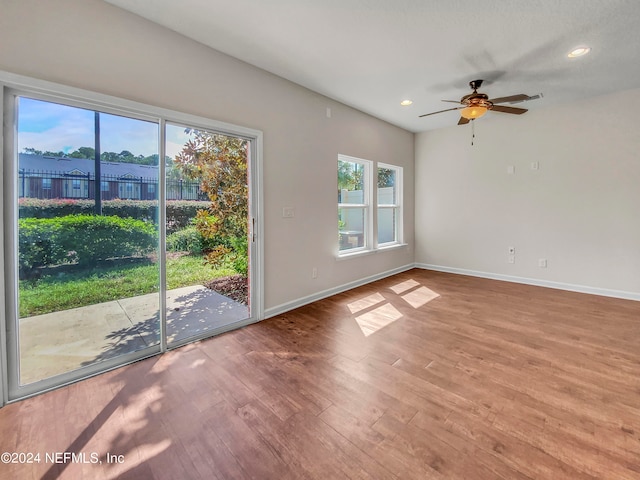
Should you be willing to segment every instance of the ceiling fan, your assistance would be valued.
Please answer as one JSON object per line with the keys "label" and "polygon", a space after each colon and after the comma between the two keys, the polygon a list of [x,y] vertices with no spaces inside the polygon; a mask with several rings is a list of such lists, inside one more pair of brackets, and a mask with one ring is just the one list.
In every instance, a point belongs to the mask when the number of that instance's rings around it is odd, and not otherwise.
{"label": "ceiling fan", "polygon": [[543,95],[530,96],[525,94],[520,94],[490,99],[486,94],[478,93],[477,89],[481,87],[483,80],[472,80],[469,84],[473,92],[462,97],[460,101],[446,100],[442,101],[462,104],[461,106],[420,115],[422,117],[455,110],[461,110],[461,116],[458,125],[466,124],[473,120],[482,116],[489,110],[505,113],[521,115],[529,110],[522,108],[497,105],[503,103],[515,103],[539,98]]}

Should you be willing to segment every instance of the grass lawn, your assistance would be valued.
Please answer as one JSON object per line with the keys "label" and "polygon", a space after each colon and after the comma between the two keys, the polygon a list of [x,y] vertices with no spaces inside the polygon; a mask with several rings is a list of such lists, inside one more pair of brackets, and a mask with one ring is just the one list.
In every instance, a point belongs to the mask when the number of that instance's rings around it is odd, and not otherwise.
{"label": "grass lawn", "polygon": [[[19,309],[21,318],[124,298],[155,292],[159,291],[159,266],[146,259],[136,263],[106,265],[80,271],[64,271],[46,274],[36,280],[20,280],[19,291]],[[211,266],[205,265],[202,256],[186,255],[167,259],[167,284],[169,289],[205,283],[216,278],[236,274],[235,270],[228,268],[214,270]]]}

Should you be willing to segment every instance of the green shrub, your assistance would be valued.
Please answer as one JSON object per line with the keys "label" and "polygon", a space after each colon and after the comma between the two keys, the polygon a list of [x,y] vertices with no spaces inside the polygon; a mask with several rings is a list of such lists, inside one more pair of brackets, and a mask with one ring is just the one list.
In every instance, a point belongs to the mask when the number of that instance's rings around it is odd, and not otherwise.
{"label": "green shrub", "polygon": [[247,237],[235,237],[230,240],[234,251],[233,265],[235,270],[239,273],[246,277],[248,274],[249,261],[248,250],[248,241]]}
{"label": "green shrub", "polygon": [[40,219],[32,218],[19,220],[19,268],[23,275],[38,267],[76,262],[81,265],[87,265],[100,260],[143,255],[155,250],[157,243],[156,229],[152,224],[129,218],[125,219],[115,216],[70,215],[65,217]]}
{"label": "green shrub", "polygon": [[[23,198],[19,199],[19,218],[54,218],[72,215],[93,215],[95,211],[95,202],[91,200],[59,199],[48,200],[44,199]],[[132,218],[157,224],[157,201],[149,200],[109,200],[102,202],[102,213],[106,216],[117,216],[123,218]],[[167,201],[166,216],[167,232],[172,233],[188,226],[198,210],[209,208],[211,202],[193,201]]]}
{"label": "green shrub", "polygon": [[43,266],[64,263],[66,259],[67,252],[62,249],[59,243],[55,240],[58,234],[58,225],[38,219],[19,219],[19,262],[20,276],[24,277],[26,273]]}
{"label": "green shrub", "polygon": [[172,233],[190,226],[192,221],[196,216],[197,211],[210,208],[211,202],[208,201],[166,201],[166,228],[168,234]]}
{"label": "green shrub", "polygon": [[244,237],[231,237],[225,242],[220,243],[212,250],[208,252],[205,257],[205,262],[215,268],[223,268],[225,267],[232,268],[238,273],[246,277],[248,273],[249,262],[248,251],[248,238]]}
{"label": "green shrub", "polygon": [[[150,200],[111,200],[102,202],[102,215],[107,216],[116,216],[122,218],[130,218],[152,223],[157,224],[157,219],[158,202]],[[92,215],[95,212],[87,212]],[[94,202],[88,201],[92,204]]]}
{"label": "green shrub", "polygon": [[200,255],[205,251],[212,248],[210,245],[212,242],[206,240],[194,225],[188,227],[168,235],[166,239],[166,247],[167,251],[178,252],[188,252],[195,255]]}
{"label": "green shrub", "polygon": [[19,218],[54,218],[69,215],[86,214],[90,214],[94,213],[94,202],[87,200],[59,199],[48,200],[29,198],[19,198]]}

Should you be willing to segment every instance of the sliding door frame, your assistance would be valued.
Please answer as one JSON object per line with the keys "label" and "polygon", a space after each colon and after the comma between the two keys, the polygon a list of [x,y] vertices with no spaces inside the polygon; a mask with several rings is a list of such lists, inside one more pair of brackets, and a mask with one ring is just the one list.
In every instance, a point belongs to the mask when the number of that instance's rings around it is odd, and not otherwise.
{"label": "sliding door frame", "polygon": [[[72,383],[168,350],[166,339],[166,266],[163,254],[159,260],[160,296],[160,343],[156,345],[23,386],[19,385],[17,331],[18,314],[17,269],[17,223],[15,159],[17,138],[14,95],[18,94],[119,115],[157,123],[159,130],[159,159],[165,156],[166,124],[182,124],[221,134],[243,138],[249,142],[248,174],[249,186],[249,254],[250,258],[249,281],[249,317],[245,320],[172,345],[171,350],[188,343],[262,320],[264,316],[263,276],[264,228],[261,220],[263,216],[262,159],[263,135],[260,131],[180,112],[6,72],[0,70],[0,97],[4,127],[0,142],[0,178],[3,188],[0,203],[2,218],[0,229],[0,262],[3,272],[0,280],[0,321],[0,406]],[[165,168],[164,162],[159,160],[158,214],[159,218],[159,251],[164,252],[166,247]]]}

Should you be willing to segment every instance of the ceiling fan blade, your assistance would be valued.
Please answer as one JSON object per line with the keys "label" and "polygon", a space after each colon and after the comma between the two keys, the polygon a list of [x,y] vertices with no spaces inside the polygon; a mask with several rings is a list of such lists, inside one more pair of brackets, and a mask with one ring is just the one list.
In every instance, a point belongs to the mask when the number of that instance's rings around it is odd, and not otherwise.
{"label": "ceiling fan blade", "polygon": [[491,109],[491,111],[495,111],[504,113],[515,114],[522,114],[528,111],[527,109],[512,107],[506,106],[494,105]]}
{"label": "ceiling fan blade", "polygon": [[514,95],[505,97],[501,97],[488,100],[494,104],[501,103],[514,102],[528,100],[529,96],[525,94],[516,94],[518,95]]}
{"label": "ceiling fan blade", "polygon": [[464,107],[454,107],[456,108],[452,108],[434,112],[429,113],[421,115],[418,117],[423,117],[436,114],[445,112],[449,111],[458,110]]}
{"label": "ceiling fan blade", "polygon": [[461,102],[457,100],[453,101],[455,100],[442,100],[444,102],[455,103],[459,103]]}
{"label": "ceiling fan blade", "polygon": [[539,94],[527,97],[527,99],[514,101],[508,103],[514,104],[519,103],[520,103],[523,101],[529,101],[538,99],[543,97],[543,94],[541,93]]}
{"label": "ceiling fan blade", "polygon": [[470,120],[463,117],[460,117],[459,122],[458,120],[458,125],[462,125],[466,124],[470,122]]}

